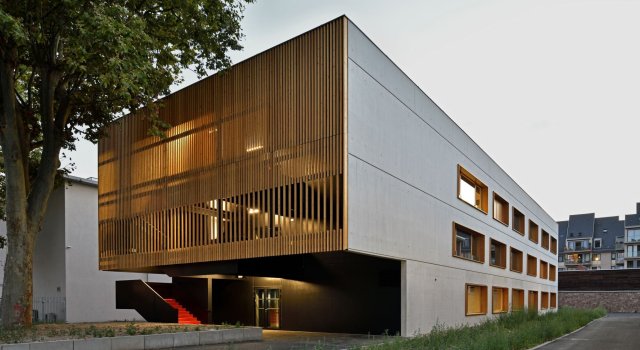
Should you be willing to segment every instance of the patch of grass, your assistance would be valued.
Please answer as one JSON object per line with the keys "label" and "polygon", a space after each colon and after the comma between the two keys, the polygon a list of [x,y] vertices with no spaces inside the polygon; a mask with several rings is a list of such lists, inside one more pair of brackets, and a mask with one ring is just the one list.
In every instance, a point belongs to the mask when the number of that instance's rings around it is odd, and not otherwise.
{"label": "patch of grass", "polygon": [[409,339],[398,339],[370,347],[376,350],[417,349],[495,350],[512,350],[527,349],[573,331],[585,325],[591,321],[606,315],[606,311],[601,308],[588,310],[568,308],[561,308],[556,312],[550,312],[539,316],[535,311],[523,311],[506,314],[474,326],[460,326],[447,328],[438,324],[429,334],[417,336]]}

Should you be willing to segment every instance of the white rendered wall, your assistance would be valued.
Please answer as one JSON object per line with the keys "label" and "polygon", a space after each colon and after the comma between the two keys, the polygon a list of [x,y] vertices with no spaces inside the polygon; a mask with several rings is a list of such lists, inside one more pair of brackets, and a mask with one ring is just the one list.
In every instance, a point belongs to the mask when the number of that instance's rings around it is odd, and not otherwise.
{"label": "white rendered wall", "polygon": [[134,310],[116,310],[115,305],[115,280],[136,279],[170,282],[170,278],[165,275],[153,275],[138,273],[98,271],[98,201],[97,186],[74,182],[70,185],[66,185],[65,196],[66,247],[66,282],[67,322],[93,322],[119,320],[142,320],[141,316]]}
{"label": "white rendered wall", "polygon": [[[486,154],[368,39],[353,24],[349,23],[348,42],[348,247],[350,251],[402,260],[402,335],[428,332],[437,322],[449,325],[478,322],[487,316],[465,317],[465,282],[486,285],[489,292],[488,315],[491,315],[491,286],[556,292],[558,283],[489,266],[489,238],[494,238],[507,245],[557,265],[555,256],[492,218],[492,199],[494,191],[557,239],[557,226],[554,220],[532,199]],[[482,264],[452,257],[452,221],[485,234],[486,262]],[[457,199],[457,167],[458,163],[489,186],[489,211],[487,215]],[[544,172],[544,164],[531,164]]]}

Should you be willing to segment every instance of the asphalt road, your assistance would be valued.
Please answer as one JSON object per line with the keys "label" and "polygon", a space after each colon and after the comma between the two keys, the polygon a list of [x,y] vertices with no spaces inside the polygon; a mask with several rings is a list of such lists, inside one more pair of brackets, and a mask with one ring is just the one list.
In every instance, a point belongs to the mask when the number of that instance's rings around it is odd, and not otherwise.
{"label": "asphalt road", "polygon": [[640,329],[640,314],[610,314],[605,317],[597,320],[593,322],[581,330],[577,332],[536,349],[537,350],[623,350],[631,349],[635,350],[640,349],[640,340],[638,336]]}

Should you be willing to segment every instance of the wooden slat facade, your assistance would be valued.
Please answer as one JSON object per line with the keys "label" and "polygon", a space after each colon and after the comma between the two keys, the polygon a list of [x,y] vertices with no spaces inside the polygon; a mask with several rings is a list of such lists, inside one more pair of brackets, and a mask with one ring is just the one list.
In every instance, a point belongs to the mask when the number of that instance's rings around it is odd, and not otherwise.
{"label": "wooden slat facade", "polygon": [[101,270],[132,270],[156,266],[342,250],[346,249],[346,171],[345,167],[346,89],[346,18],[342,17],[231,67],[227,72],[214,75],[169,96],[163,100],[160,117],[172,125],[164,139],[148,136],[149,124],[142,112],[124,117],[109,127],[108,136],[99,142],[99,263]]}

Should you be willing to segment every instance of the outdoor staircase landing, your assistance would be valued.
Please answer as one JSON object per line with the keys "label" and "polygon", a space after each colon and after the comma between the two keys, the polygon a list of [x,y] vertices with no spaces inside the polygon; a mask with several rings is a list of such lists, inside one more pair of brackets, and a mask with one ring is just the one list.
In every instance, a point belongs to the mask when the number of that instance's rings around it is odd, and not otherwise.
{"label": "outdoor staircase landing", "polygon": [[168,298],[164,299],[169,305],[178,310],[178,324],[202,324],[198,319],[179,303],[174,299]]}

